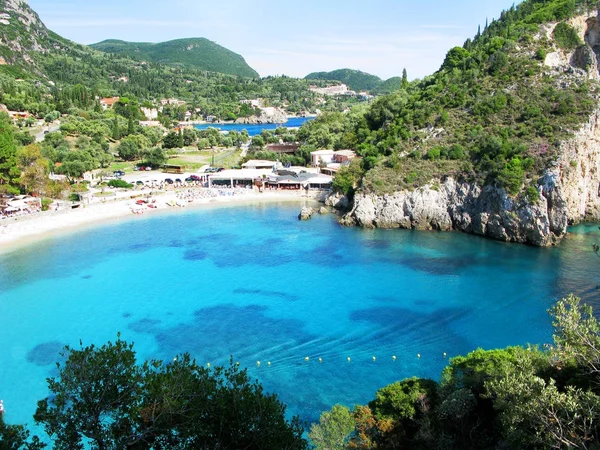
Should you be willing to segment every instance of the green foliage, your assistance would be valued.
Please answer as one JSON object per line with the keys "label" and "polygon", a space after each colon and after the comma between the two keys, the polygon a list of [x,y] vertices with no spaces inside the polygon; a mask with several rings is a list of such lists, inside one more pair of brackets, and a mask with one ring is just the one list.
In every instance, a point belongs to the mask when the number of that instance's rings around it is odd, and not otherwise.
{"label": "green foliage", "polygon": [[349,166],[342,167],[337,173],[333,181],[333,191],[352,197],[357,188],[359,187],[361,178],[364,174],[361,163],[359,161],[353,160]]}
{"label": "green foliage", "polygon": [[450,70],[456,68],[462,69],[466,64],[467,59],[471,56],[469,51],[461,47],[454,47],[448,52],[442,65],[442,69]]}
{"label": "green foliage", "polygon": [[114,180],[109,180],[107,184],[111,187],[129,189],[133,187],[133,185],[129,183],[124,180],[118,179],[112,179]]}
{"label": "green foliage", "polygon": [[93,345],[76,349],[66,347],[63,355],[66,361],[58,364],[58,375],[47,380],[52,397],[39,401],[35,419],[54,441],[55,448],[84,448],[84,442],[92,448],[260,448],[303,449],[306,443],[302,438],[303,431],[296,417],[289,421],[285,417],[285,406],[273,395],[265,393],[261,385],[249,378],[246,372],[231,362],[229,366],[210,369],[199,366],[186,354],[178,356],[171,362],[149,361],[138,364],[133,345],[119,339],[99,347]]}
{"label": "green foliage", "polygon": [[532,186],[528,186],[525,191],[525,195],[529,202],[531,203],[535,203],[539,200],[540,196],[538,189]]}
{"label": "green foliage", "polygon": [[171,132],[170,132],[163,138],[162,147],[166,149],[181,148],[179,144],[180,144],[180,139],[179,134],[173,131]]}
{"label": "green foliage", "polygon": [[138,159],[140,155],[140,148],[134,140],[129,139],[125,139],[117,146],[117,152],[120,158],[126,161],[132,161]]}
{"label": "green foliage", "polygon": [[315,447],[316,450],[342,450],[346,449],[351,434],[354,430],[355,426],[353,415],[349,409],[341,405],[334,405],[330,411],[326,411],[321,414],[318,424],[313,424],[308,435],[311,442]]}
{"label": "green foliage", "polygon": [[161,166],[167,162],[168,158],[166,153],[163,149],[156,147],[142,151],[142,157],[144,162],[148,165],[152,166],[153,168],[157,168]]}
{"label": "green foliage", "polygon": [[520,191],[524,181],[525,172],[523,168],[522,161],[518,157],[514,157],[507,163],[497,176],[498,183],[506,189],[510,194],[515,195]]}
{"label": "green foliage", "polygon": [[30,437],[30,433],[24,426],[18,425],[8,425],[4,423],[3,416],[0,414],[0,450],[39,450],[46,447],[46,444],[42,443],[37,436]]}
{"label": "green foliage", "polygon": [[0,193],[19,193],[18,189],[20,172],[17,166],[17,150],[14,135],[14,130],[7,115],[3,112],[0,116]]}
{"label": "green foliage", "polygon": [[338,81],[347,85],[352,90],[357,92],[364,91],[371,91],[377,88],[381,87],[382,81],[379,77],[361,71],[349,69],[341,69],[329,72],[317,72],[309,74],[304,78],[307,80],[323,80]]}
{"label": "green foliage", "polygon": [[187,38],[158,43],[144,43],[128,42],[117,40],[106,40],[99,43],[90,45],[94,49],[109,53],[125,56],[141,61],[154,62],[179,67],[183,66],[200,70],[251,78],[259,78],[258,73],[247,65],[243,57],[205,38]]}
{"label": "green foliage", "polygon": [[565,50],[573,50],[579,46],[583,44],[576,30],[565,22],[559,22],[556,26],[553,32],[553,36],[557,43],[559,47]]}

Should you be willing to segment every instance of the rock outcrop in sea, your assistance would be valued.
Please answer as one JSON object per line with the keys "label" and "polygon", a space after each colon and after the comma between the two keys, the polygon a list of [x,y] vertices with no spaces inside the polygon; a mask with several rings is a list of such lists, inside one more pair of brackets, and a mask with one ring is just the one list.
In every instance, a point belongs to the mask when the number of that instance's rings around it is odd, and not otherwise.
{"label": "rock outcrop in sea", "polygon": [[242,117],[237,119],[234,123],[241,124],[259,124],[284,123],[288,121],[287,114],[282,109],[273,107],[268,107],[266,108],[261,108],[260,110],[261,112],[259,116]]}
{"label": "rock outcrop in sea", "polygon": [[299,220],[310,220],[315,211],[312,207],[302,207],[302,208],[298,216]]}

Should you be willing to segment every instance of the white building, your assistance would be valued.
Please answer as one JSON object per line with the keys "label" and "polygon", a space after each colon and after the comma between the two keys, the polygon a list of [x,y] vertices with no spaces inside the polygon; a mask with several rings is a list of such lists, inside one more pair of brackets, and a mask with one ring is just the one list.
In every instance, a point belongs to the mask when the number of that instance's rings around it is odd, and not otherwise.
{"label": "white building", "polygon": [[311,91],[323,95],[335,96],[336,95],[346,95],[349,90],[347,85],[343,84],[340,85],[330,86],[322,88],[319,88],[315,86],[310,86],[309,89]]}
{"label": "white building", "polygon": [[335,153],[331,148],[327,150],[320,150],[311,152],[311,164],[315,167],[320,166],[322,162],[326,164],[329,164],[333,162]]}
{"label": "white building", "polygon": [[274,161],[262,160],[250,160],[245,163],[241,165],[243,169],[268,169],[273,170],[282,164]]}

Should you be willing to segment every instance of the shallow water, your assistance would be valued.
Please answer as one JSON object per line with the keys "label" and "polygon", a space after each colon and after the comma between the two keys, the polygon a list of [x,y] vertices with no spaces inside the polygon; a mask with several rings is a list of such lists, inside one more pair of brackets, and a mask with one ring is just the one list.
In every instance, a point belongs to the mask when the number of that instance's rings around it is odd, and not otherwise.
{"label": "shallow water", "polygon": [[600,240],[597,226],[577,227],[559,248],[543,249],[501,243],[457,233],[418,232],[403,230],[364,230],[339,227],[333,216],[318,216],[307,222],[297,221],[298,205],[272,205],[194,210],[167,216],[153,217],[81,231],[67,237],[50,239],[0,256],[0,395],[7,409],[6,420],[11,423],[31,423],[37,400],[47,396],[45,377],[52,376],[62,345],[101,344],[116,338],[117,333],[134,342],[140,358],[172,359],[177,353],[190,352],[202,363],[225,364],[231,355],[287,404],[290,412],[314,422],[322,411],[339,402],[349,406],[371,400],[377,389],[402,378],[413,376],[438,378],[449,357],[481,347],[494,348],[517,344],[550,342],[552,329],[546,310],[559,298],[573,291],[592,304],[599,304],[600,262],[591,250],[591,243]]}

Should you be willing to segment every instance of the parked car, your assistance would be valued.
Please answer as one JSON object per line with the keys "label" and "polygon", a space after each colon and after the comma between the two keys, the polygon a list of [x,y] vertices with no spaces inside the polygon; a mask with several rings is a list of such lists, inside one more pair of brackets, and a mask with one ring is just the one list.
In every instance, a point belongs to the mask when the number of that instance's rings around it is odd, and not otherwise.
{"label": "parked car", "polygon": [[139,180],[135,182],[137,183],[135,184],[139,185],[143,185],[144,183],[140,180]]}
{"label": "parked car", "polygon": [[153,169],[149,166],[148,166],[146,167],[145,168],[146,171],[150,171]]}
{"label": "parked car", "polygon": [[124,176],[126,172],[119,170],[113,172],[114,176],[119,177]]}
{"label": "parked car", "polygon": [[176,183],[181,183],[182,182],[181,179],[177,178],[175,180]]}
{"label": "parked car", "polygon": [[166,178],[164,181],[169,184],[173,184],[175,182],[170,178]]}

